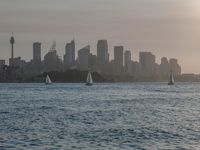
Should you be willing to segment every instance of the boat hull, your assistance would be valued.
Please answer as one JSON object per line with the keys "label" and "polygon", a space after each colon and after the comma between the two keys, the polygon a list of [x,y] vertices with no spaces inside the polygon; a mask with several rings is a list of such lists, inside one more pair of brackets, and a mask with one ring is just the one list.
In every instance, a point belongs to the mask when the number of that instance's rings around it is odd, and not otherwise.
{"label": "boat hull", "polygon": [[174,85],[174,83],[168,83],[168,85]]}
{"label": "boat hull", "polygon": [[92,83],[87,83],[84,85],[88,86],[92,86]]}
{"label": "boat hull", "polygon": [[44,83],[47,85],[53,84],[51,83]]}

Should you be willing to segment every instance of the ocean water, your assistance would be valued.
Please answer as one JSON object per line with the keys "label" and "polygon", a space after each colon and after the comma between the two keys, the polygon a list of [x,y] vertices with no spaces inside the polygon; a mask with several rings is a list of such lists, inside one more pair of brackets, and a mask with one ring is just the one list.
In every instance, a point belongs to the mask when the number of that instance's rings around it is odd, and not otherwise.
{"label": "ocean water", "polygon": [[194,83],[179,83],[174,86],[169,86],[164,83],[134,83],[128,84],[124,83],[116,84],[96,84],[88,88],[83,84],[54,84],[50,85],[40,84],[30,84],[0,84],[0,150],[12,149],[57,150],[62,149],[66,150],[70,149],[103,150],[130,150],[134,149],[143,150],[168,150],[172,149],[183,150],[200,150],[200,84]]}

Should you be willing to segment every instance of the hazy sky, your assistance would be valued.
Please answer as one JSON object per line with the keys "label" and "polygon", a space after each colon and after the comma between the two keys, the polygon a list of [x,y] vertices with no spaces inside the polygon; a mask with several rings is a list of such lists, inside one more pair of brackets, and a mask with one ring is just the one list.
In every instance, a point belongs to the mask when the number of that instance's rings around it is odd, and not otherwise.
{"label": "hazy sky", "polygon": [[32,43],[38,41],[42,42],[42,57],[49,49],[53,41],[56,40],[58,55],[63,56],[65,43],[75,38],[77,46],[76,45],[77,50],[82,47],[88,44],[91,44],[92,52],[96,55],[96,44],[98,39],[107,39],[109,43],[109,51],[112,59],[113,57],[113,45],[123,45],[127,49],[132,51],[132,59],[137,60],[139,51],[152,51],[156,56],[156,62],[159,63],[162,56],[177,58],[182,67],[182,71],[186,73],[191,72],[200,73],[200,0],[0,0],[0,59],[8,59],[10,56],[10,50],[9,39],[13,31],[16,41],[14,55],[19,56],[26,60],[30,60],[32,57]]}

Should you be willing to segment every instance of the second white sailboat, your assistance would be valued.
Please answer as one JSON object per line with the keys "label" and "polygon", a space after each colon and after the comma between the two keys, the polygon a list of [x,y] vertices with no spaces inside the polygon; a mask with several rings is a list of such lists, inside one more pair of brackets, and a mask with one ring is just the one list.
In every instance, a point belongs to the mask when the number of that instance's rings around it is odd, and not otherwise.
{"label": "second white sailboat", "polygon": [[52,82],[49,76],[47,75],[46,77],[45,84],[52,84]]}
{"label": "second white sailboat", "polygon": [[88,71],[88,73],[86,81],[86,85],[88,86],[92,86],[93,82],[92,76],[90,71],[89,73]]}

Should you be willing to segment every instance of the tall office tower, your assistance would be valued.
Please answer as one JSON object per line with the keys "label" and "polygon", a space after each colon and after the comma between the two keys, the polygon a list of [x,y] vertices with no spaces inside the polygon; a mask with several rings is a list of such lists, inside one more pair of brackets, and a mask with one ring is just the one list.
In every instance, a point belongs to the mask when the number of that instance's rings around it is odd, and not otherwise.
{"label": "tall office tower", "polygon": [[140,74],[140,66],[139,62],[135,61],[134,63],[133,61],[133,76],[138,77]]}
{"label": "tall office tower", "polygon": [[44,56],[44,71],[54,71],[61,70],[62,66],[62,64],[61,59],[60,61],[58,54],[57,56],[56,47],[56,43],[54,42],[51,48],[50,47],[50,51]]}
{"label": "tall office tower", "polygon": [[100,73],[107,74],[108,70],[109,56],[108,49],[108,45],[107,40],[98,40],[97,45],[97,65],[99,69]]}
{"label": "tall office tower", "polygon": [[123,72],[123,46],[115,46],[114,49],[114,75],[121,75]]}
{"label": "tall office tower", "polygon": [[169,76],[169,69],[170,71],[169,67],[169,63],[167,58],[166,57],[162,57],[161,59],[161,63],[159,67],[159,74],[160,76],[165,78]]}
{"label": "tall office tower", "polygon": [[123,46],[115,46],[114,49],[114,59],[115,63],[122,67],[123,67]]}
{"label": "tall office tower", "polygon": [[128,65],[131,60],[131,51],[127,51],[129,50],[125,51],[125,55],[124,53],[125,57],[125,67]]}
{"label": "tall office tower", "polygon": [[89,60],[90,50],[90,46],[89,45],[83,48],[78,51],[78,69],[83,70],[88,70],[89,68]]}
{"label": "tall office tower", "polygon": [[10,39],[11,49],[11,58],[9,60],[9,65],[12,66],[13,66],[14,52],[14,46],[15,40],[13,34]]}
{"label": "tall office tower", "polygon": [[156,65],[155,60],[155,55],[154,55],[150,52],[140,52],[139,55],[139,60],[141,68],[141,75],[144,76],[148,77],[154,75],[155,73],[156,67],[155,69]]}
{"label": "tall office tower", "polygon": [[91,71],[95,71],[96,73],[97,69],[97,56],[90,53],[89,56],[89,63],[88,61],[89,64],[88,65]]}
{"label": "tall office tower", "polygon": [[127,75],[132,75],[133,69],[133,63],[131,59],[131,51],[127,51],[129,50],[125,51],[125,55],[124,53],[125,57],[125,71]]}
{"label": "tall office tower", "polygon": [[41,43],[37,42],[33,43],[33,62],[38,63],[42,62],[41,61]]}
{"label": "tall office tower", "polygon": [[97,47],[97,57],[98,63],[99,65],[103,65],[107,62],[109,61],[108,49],[108,45],[107,40],[98,40]]}
{"label": "tall office tower", "polygon": [[109,69],[108,66],[109,60],[108,45],[107,40],[98,40],[97,45],[97,61],[98,71],[99,69],[100,73],[107,74]]}
{"label": "tall office tower", "polygon": [[181,74],[181,68],[179,64],[178,65],[178,60],[174,58],[172,58],[169,60],[170,72],[171,72],[176,76]]}
{"label": "tall office tower", "polygon": [[64,65],[68,68],[72,67],[75,63],[75,42],[73,39],[71,42],[66,44],[65,49],[64,61]]}

